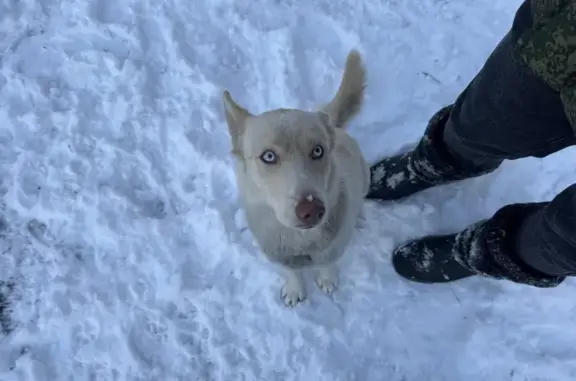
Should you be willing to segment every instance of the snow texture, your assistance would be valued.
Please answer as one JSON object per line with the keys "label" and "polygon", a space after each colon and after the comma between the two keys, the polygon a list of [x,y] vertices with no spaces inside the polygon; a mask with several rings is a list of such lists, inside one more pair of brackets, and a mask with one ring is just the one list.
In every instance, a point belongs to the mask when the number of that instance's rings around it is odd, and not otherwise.
{"label": "snow texture", "polygon": [[0,327],[0,380],[73,381],[279,380],[406,381],[563,381],[576,379],[576,283],[571,279],[555,289],[539,289],[479,277],[448,285],[426,286],[403,281],[391,269],[390,254],[395,245],[425,234],[455,232],[513,202],[548,200],[576,180],[576,150],[572,147],[542,160],[530,159],[508,162],[491,175],[430,190],[400,202],[382,205],[367,202],[365,218],[341,264],[340,288],[330,297],[310,286],[307,301],[292,309],[285,308],[279,296],[280,278],[257,250],[238,205],[229,140],[221,106],[221,89],[228,88],[238,101],[256,113],[275,107],[312,107],[328,100],[336,90],[348,50],[357,46],[366,61],[369,79],[366,106],[350,128],[370,162],[417,141],[433,113],[456,98],[507,30],[520,0],[321,0],[307,1],[285,0],[139,0],[0,0]]}

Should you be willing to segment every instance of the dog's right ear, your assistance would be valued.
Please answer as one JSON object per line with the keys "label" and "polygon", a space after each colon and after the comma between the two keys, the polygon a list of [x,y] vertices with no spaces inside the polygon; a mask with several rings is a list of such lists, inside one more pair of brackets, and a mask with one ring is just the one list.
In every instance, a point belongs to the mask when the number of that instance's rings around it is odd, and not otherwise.
{"label": "dog's right ear", "polygon": [[253,116],[252,114],[244,108],[238,105],[234,100],[228,90],[224,90],[223,95],[223,102],[226,119],[230,136],[232,140],[233,148],[236,152],[239,148],[239,144],[240,138],[244,132],[246,118]]}

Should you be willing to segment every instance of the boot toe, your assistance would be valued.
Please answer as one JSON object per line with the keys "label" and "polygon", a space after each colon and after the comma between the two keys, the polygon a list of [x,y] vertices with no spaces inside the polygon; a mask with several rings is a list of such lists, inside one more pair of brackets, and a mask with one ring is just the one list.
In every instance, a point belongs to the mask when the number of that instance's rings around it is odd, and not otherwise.
{"label": "boot toe", "polygon": [[411,281],[428,284],[435,283],[446,283],[476,275],[458,263],[454,258],[452,254],[452,249],[454,242],[454,236],[440,236],[438,237],[429,237],[419,240],[414,241],[399,247],[393,252],[392,261],[395,271],[401,276]]}
{"label": "boot toe", "polygon": [[370,168],[371,178],[370,188],[366,198],[375,200],[390,201],[401,199],[431,187],[433,185],[426,181],[417,177],[411,170],[409,164],[411,152],[383,159],[376,163]]}

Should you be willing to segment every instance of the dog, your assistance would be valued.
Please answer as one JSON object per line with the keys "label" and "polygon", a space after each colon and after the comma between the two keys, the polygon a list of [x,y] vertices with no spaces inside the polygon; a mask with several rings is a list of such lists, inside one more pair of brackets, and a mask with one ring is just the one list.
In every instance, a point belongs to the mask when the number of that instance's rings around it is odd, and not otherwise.
{"label": "dog", "polygon": [[316,284],[327,294],[334,293],[339,281],[339,270],[336,262],[343,256],[362,211],[363,200],[369,190],[370,176],[369,167],[357,142],[346,131],[346,127],[362,108],[366,83],[366,73],[360,53],[354,49],[349,52],[338,90],[330,102],[313,111],[279,108],[255,115],[237,103],[226,89],[222,94],[225,117],[236,165],[235,170],[240,199],[246,214],[247,223],[264,255],[283,272],[285,283],[281,290],[281,296],[286,306],[292,307],[306,299],[306,288],[301,272],[307,268],[316,269]]}

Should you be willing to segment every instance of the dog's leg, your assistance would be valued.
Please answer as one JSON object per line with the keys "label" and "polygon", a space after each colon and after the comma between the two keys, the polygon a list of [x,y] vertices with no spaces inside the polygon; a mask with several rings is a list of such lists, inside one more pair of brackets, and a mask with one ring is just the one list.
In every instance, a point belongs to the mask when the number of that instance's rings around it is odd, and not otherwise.
{"label": "dog's leg", "polygon": [[283,271],[284,275],[285,283],[281,291],[281,296],[286,306],[291,307],[306,299],[306,295],[305,284],[303,279],[299,271],[297,271],[285,268]]}
{"label": "dog's leg", "polygon": [[362,208],[361,208],[358,215],[355,226],[358,229],[364,229],[367,225],[367,220],[365,210]]}
{"label": "dog's leg", "polygon": [[317,284],[321,290],[327,294],[332,294],[336,289],[338,285],[339,281],[339,275],[338,277],[339,270],[336,264],[328,264],[322,266],[318,268],[318,273],[316,279]]}

